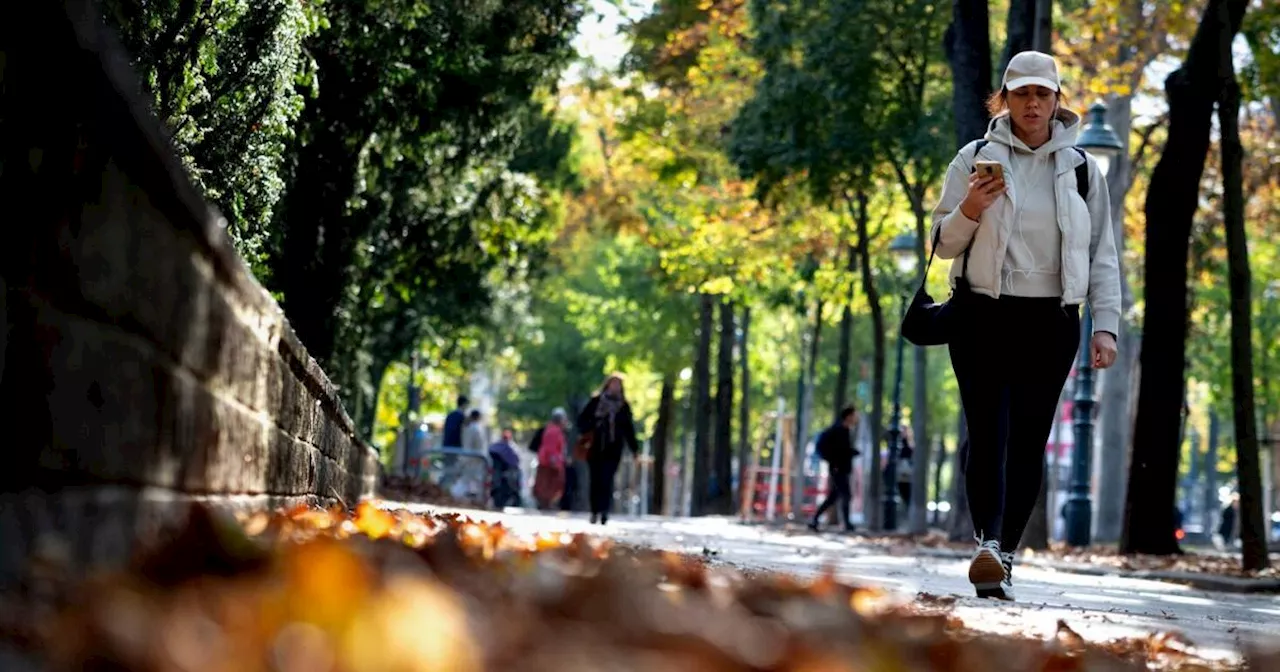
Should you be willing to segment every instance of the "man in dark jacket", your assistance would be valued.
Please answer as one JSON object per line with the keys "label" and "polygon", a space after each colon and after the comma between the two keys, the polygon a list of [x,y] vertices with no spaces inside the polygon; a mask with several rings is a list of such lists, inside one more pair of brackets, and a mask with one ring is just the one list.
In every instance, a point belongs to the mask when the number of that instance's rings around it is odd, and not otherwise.
{"label": "man in dark jacket", "polygon": [[462,433],[466,422],[469,399],[464,395],[457,398],[457,407],[446,416],[442,434],[442,447],[460,449],[462,445]]}
{"label": "man in dark jacket", "polygon": [[861,453],[854,448],[852,431],[857,421],[857,410],[851,406],[843,409],[837,422],[822,432],[816,442],[816,451],[821,458],[829,463],[829,494],[819,507],[808,526],[813,531],[818,531],[820,519],[825,512],[839,500],[845,531],[853,531],[854,527],[850,520],[850,509],[852,496],[850,479],[852,474],[853,459]]}

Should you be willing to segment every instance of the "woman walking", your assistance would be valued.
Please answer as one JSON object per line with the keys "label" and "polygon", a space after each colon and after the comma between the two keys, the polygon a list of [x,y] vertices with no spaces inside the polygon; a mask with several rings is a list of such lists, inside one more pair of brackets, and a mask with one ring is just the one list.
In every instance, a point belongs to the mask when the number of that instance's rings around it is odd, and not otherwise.
{"label": "woman walking", "polygon": [[583,440],[589,442],[587,461],[589,469],[589,495],[591,511],[591,523],[606,524],[612,503],[614,480],[625,447],[629,447],[633,455],[638,454],[639,447],[631,409],[626,399],[621,376],[616,374],[608,377],[595,397],[593,397],[578,417],[577,426]]}
{"label": "woman walking", "polygon": [[1057,65],[1051,55],[1025,51],[1011,58],[1000,89],[987,103],[993,118],[984,139],[965,145],[951,163],[932,220],[936,256],[951,259],[958,311],[949,347],[970,434],[965,483],[978,545],[968,572],[979,596],[1014,600],[1011,576],[1014,556],[1040,490],[1045,449],[1060,394],[1080,343],[1080,305],[1088,301],[1094,324],[1088,345],[1093,366],[1102,370],[1114,363],[1120,312],[1120,283],[1106,180],[1093,158],[1075,147],[1081,117],[1064,107]]}
{"label": "woman walking", "polygon": [[550,422],[543,428],[537,452],[538,464],[535,474],[535,481],[533,493],[539,510],[551,510],[564,493],[565,477],[566,441],[565,430],[567,418],[564,409],[556,408],[552,413]]}

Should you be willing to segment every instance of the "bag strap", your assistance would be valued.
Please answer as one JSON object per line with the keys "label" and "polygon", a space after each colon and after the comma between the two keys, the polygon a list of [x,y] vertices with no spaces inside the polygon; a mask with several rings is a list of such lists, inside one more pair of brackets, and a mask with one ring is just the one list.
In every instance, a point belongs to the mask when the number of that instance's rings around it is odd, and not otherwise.
{"label": "bag strap", "polygon": [[[921,290],[926,285],[928,273],[936,254],[936,249],[940,241],[941,228],[939,227],[934,234],[929,256],[921,278]],[[973,244],[972,239],[964,251],[962,262],[961,277],[967,277],[971,249]],[[973,157],[971,159],[971,163],[975,160],[977,155],[989,142],[985,139],[980,139],[976,141]],[[971,173],[976,172],[976,165],[971,165]]]}
{"label": "bag strap", "polygon": [[1077,186],[1077,190],[1082,199],[1087,203],[1090,189],[1089,187],[1088,162],[1087,156],[1085,150],[1077,146],[1071,147],[1085,160],[1075,168]]}

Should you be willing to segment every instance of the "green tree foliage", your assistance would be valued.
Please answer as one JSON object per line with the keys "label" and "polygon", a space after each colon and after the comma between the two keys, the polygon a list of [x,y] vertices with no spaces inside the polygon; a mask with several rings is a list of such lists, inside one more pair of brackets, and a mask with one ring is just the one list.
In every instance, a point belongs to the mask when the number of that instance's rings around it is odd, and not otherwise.
{"label": "green tree foliage", "polygon": [[[572,55],[569,44],[583,10],[581,1],[423,0],[338,0],[322,3],[169,0],[142,4],[113,0],[105,4],[184,160],[205,193],[228,217],[230,234],[261,279],[280,297],[293,327],[345,394],[362,429],[372,431],[383,373],[427,337],[443,341],[465,340],[477,326],[513,319],[509,312],[527,312],[528,292],[564,206],[560,193],[574,178],[564,163],[572,131],[548,115],[544,96]],[[502,339],[480,339],[480,344],[500,348]]]}
{"label": "green tree foliage", "polygon": [[[487,202],[482,193],[499,189],[501,170],[519,139],[519,117],[538,88],[549,83],[572,54],[568,44],[581,13],[578,3],[567,0],[547,3],[530,0],[418,0],[410,2],[351,0],[327,7],[328,27],[306,43],[317,64],[318,92],[303,113],[292,180],[277,222],[282,242],[274,262],[276,283],[291,322],[312,354],[327,364],[342,348],[339,338],[356,305],[365,300],[358,278],[362,251],[395,239],[421,250],[414,242],[484,247],[477,235],[441,239],[423,234],[420,217],[408,216],[397,225],[381,227],[371,201],[386,198],[368,172],[410,170],[410,182],[455,188],[459,182],[477,187],[461,209]],[[426,196],[438,216],[457,208],[457,195],[431,190]],[[426,257],[433,263],[448,258],[439,247]]]}
{"label": "green tree foliage", "polygon": [[193,179],[227,218],[228,230],[242,254],[260,277],[267,275],[268,225],[286,184],[282,171],[313,70],[302,46],[325,22],[316,5],[288,0],[267,0],[251,3],[244,0],[169,0],[145,3],[127,0],[106,0],[101,4],[106,18],[117,30],[153,100],[155,113],[169,127],[174,146]]}

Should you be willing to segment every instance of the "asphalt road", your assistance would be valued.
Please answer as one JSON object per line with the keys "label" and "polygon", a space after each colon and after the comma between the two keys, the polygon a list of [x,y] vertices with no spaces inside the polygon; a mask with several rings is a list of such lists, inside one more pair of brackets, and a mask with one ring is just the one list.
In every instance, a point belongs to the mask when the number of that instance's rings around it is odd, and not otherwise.
{"label": "asphalt road", "polygon": [[967,561],[914,555],[873,545],[858,537],[834,534],[797,535],[740,524],[727,518],[612,518],[607,526],[591,526],[584,514],[556,515],[509,509],[504,513],[389,503],[385,507],[460,512],[479,520],[500,521],[515,532],[586,532],[633,544],[689,553],[712,553],[717,560],[745,568],[782,571],[798,575],[814,575],[830,564],[846,582],[878,585],[912,597],[920,592],[938,596],[956,596],[953,613],[978,630],[1049,637],[1061,618],[1088,640],[1097,641],[1176,630],[1194,642],[1203,656],[1236,659],[1245,646],[1280,647],[1280,596],[1211,592],[1163,582],[1112,576],[1092,576],[1015,566],[1014,585],[1019,600],[1015,603],[977,599],[967,579]]}

